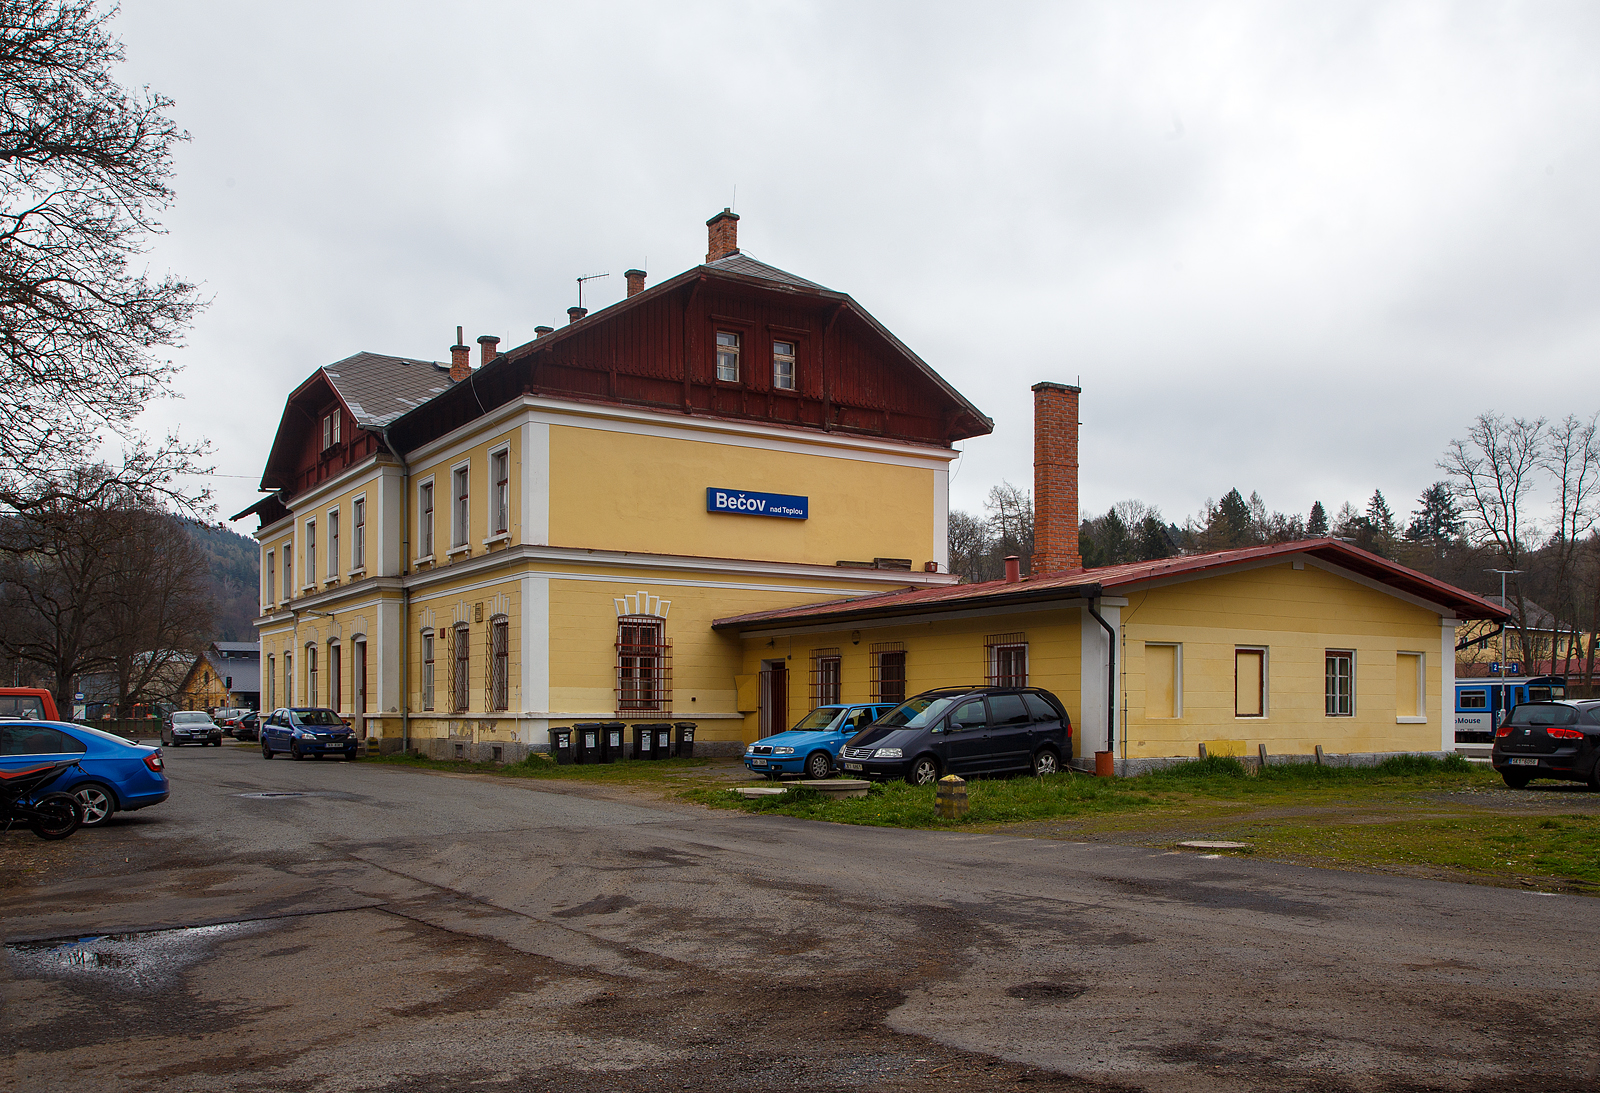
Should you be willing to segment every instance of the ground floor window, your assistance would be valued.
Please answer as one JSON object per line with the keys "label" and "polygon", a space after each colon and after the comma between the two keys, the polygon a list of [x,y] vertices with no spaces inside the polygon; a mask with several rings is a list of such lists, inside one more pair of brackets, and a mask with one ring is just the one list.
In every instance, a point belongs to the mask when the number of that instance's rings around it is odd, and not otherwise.
{"label": "ground floor window", "polygon": [[509,619],[502,615],[491,619],[489,636],[490,666],[490,693],[491,709],[503,712],[509,708]]}
{"label": "ground floor window", "polygon": [[276,708],[276,658],[269,655],[266,659],[267,702],[266,707],[269,711]]}
{"label": "ground floor window", "polygon": [[875,643],[870,648],[872,660],[872,700],[876,702],[903,702],[906,696],[906,653],[904,644],[899,642]]}
{"label": "ground floor window", "polygon": [[1267,709],[1267,650],[1263,648],[1250,648],[1242,647],[1236,649],[1235,664],[1235,717],[1266,717]]}
{"label": "ground floor window", "polygon": [[842,662],[839,648],[812,649],[810,691],[811,707],[840,704],[842,700]]}
{"label": "ground floor window", "polygon": [[1000,687],[1027,687],[1028,667],[1028,651],[1025,633],[1012,634],[990,635],[985,641],[987,665],[987,685]]}
{"label": "ground floor window", "polygon": [[292,654],[286,653],[284,659],[285,693],[285,706],[292,708],[295,704],[295,698],[293,663]]}
{"label": "ground floor window", "polygon": [[318,651],[316,645],[308,644],[306,648],[307,688],[307,706],[317,706],[318,684]]}
{"label": "ground floor window", "polygon": [[619,619],[617,646],[617,708],[619,713],[645,711],[666,711],[671,709],[671,648],[664,635],[664,620],[655,617],[626,616]]}
{"label": "ground floor window", "polygon": [[469,629],[464,623],[454,629],[453,709],[456,713],[468,710],[469,698],[470,653]]}
{"label": "ground floor window", "polygon": [[423,632],[421,637],[422,663],[421,685],[422,689],[421,704],[424,711],[433,711],[435,700],[435,634],[431,630]]}
{"label": "ground floor window", "polygon": [[1325,715],[1331,717],[1353,717],[1353,679],[1355,655],[1351,650],[1327,650],[1325,654]]}
{"label": "ground floor window", "polygon": [[328,680],[329,708],[337,712],[341,707],[342,683],[342,663],[341,648],[338,642],[328,644]]}

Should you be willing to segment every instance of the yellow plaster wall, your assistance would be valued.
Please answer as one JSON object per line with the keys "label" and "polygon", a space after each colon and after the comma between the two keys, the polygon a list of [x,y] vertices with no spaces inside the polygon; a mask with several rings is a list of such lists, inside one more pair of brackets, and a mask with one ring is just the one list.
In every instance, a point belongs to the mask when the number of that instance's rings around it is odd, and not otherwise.
{"label": "yellow plaster wall", "polygon": [[509,447],[509,538],[504,545],[521,543],[521,491],[522,459],[520,426],[508,423],[463,451],[450,449],[411,466],[409,487],[411,495],[407,503],[413,530],[408,537],[413,558],[419,555],[418,490],[423,481],[431,476],[434,483],[434,556],[437,564],[444,564],[452,547],[452,471],[464,461],[470,462],[469,479],[467,553],[454,556],[460,558],[481,556],[487,550],[499,549],[502,544],[485,547],[484,541],[488,536],[489,505],[494,485],[490,477],[489,453],[503,446]]}
{"label": "yellow plaster wall", "polygon": [[[1122,613],[1124,644],[1119,653],[1126,714],[1122,731],[1128,757],[1195,755],[1199,741],[1244,741],[1249,755],[1263,742],[1270,753],[1307,754],[1320,744],[1329,752],[1437,751],[1441,740],[1440,618],[1434,613],[1310,565],[1296,571],[1287,563],[1132,594]],[[1174,719],[1146,717],[1145,642],[1182,642],[1182,717]],[[1234,717],[1234,650],[1243,644],[1268,648],[1268,712],[1264,718]],[[1324,653],[1330,649],[1355,650],[1355,716],[1327,717],[1324,704]],[[1424,654],[1427,723],[1396,723],[1396,653]]]}
{"label": "yellow plaster wall", "polygon": [[[935,474],[932,470],[726,445],[709,438],[691,441],[564,426],[550,426],[550,534],[552,544],[657,553],[773,560],[831,565],[840,560],[870,560],[876,557],[910,558],[917,570],[934,555]],[[796,520],[706,512],[705,491],[709,487],[809,496],[809,519]]]}
{"label": "yellow plaster wall", "polygon": [[[470,736],[475,740],[511,739],[516,733],[515,717],[526,709],[522,694],[523,658],[521,584],[517,574],[502,574],[502,579],[485,584],[483,574],[429,587],[413,597],[407,622],[410,733],[415,738]],[[502,612],[508,621],[507,710],[494,711],[489,691],[490,641],[493,620]],[[454,630],[459,616],[465,621],[469,636],[469,663],[468,710],[460,712],[453,710]],[[423,708],[423,626],[431,625],[435,633],[435,682],[433,710]]]}

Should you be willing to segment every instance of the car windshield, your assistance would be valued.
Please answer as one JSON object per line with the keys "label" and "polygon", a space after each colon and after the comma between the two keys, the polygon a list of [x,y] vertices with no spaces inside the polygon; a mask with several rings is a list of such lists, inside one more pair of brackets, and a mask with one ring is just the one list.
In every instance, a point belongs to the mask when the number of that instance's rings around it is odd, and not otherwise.
{"label": "car windshield", "polygon": [[173,723],[206,723],[211,721],[210,715],[200,712],[175,712],[172,717]]}
{"label": "car windshield", "polygon": [[1509,717],[1508,724],[1523,726],[1540,725],[1560,726],[1573,724],[1577,719],[1577,710],[1570,706],[1554,704],[1530,704],[1526,703],[1516,706]]}
{"label": "car windshield", "polygon": [[343,723],[339,716],[330,709],[306,709],[293,711],[295,718],[300,725],[305,726],[328,727],[342,727]]}
{"label": "car windshield", "polygon": [[876,722],[876,726],[920,728],[932,723],[954,703],[959,696],[917,696],[904,702]]}
{"label": "car windshield", "polygon": [[793,727],[793,731],[820,731],[827,728],[829,724],[836,720],[841,712],[838,708],[823,707],[813,711]]}

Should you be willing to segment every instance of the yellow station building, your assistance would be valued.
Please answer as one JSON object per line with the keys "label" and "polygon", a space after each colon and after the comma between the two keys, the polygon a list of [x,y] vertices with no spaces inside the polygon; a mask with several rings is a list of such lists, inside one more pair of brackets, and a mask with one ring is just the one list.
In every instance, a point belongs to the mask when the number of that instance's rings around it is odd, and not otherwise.
{"label": "yellow station building", "polygon": [[1433,751],[1453,748],[1454,629],[1464,620],[1502,618],[1498,606],[1331,539],[1087,571],[1077,556],[1077,388],[1036,386],[1036,542],[1032,577],[968,586],[947,574],[948,483],[955,442],[989,433],[992,423],[851,298],[757,261],[737,249],[737,217],[726,211],[710,220],[707,262],[650,289],[630,270],[628,298],[590,316],[572,308],[569,324],[504,353],[485,335],[476,369],[458,331],[450,365],[365,352],[316,370],[289,398],[255,504],[262,553],[261,680],[263,706],[329,705],[353,717],[364,735],[441,757],[513,758],[547,743],[549,728],[588,721],[695,721],[702,752],[730,754],[825,701],[885,700],[946,684],[1025,683],[1054,690],[1072,715],[1079,763],[1193,756],[1202,742],[1220,754]]}

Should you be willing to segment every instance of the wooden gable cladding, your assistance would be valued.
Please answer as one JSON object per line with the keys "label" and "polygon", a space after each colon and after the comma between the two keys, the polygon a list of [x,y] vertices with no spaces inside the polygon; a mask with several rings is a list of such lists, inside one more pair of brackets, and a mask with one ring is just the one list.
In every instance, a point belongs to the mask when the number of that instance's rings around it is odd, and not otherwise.
{"label": "wooden gable cladding", "polygon": [[[291,498],[367,458],[377,450],[377,440],[368,432],[359,428],[320,369],[290,397],[263,478],[262,487],[284,489]],[[324,422],[332,414],[338,419],[338,440],[324,444]]]}

